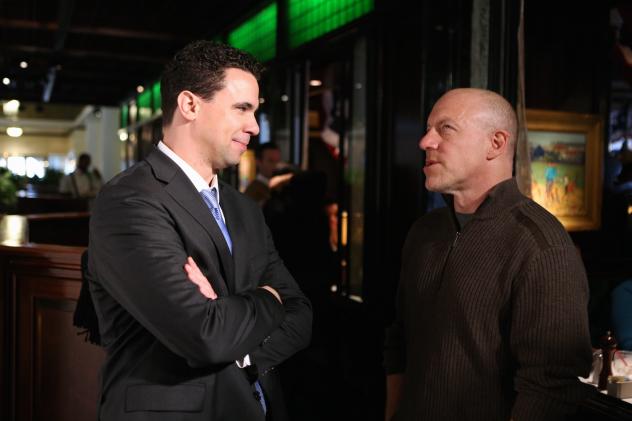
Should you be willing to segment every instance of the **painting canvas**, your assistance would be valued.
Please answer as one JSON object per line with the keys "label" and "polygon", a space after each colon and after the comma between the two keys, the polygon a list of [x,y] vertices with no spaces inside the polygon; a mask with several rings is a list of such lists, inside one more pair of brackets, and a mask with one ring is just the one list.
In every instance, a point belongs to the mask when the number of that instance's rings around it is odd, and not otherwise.
{"label": "painting canvas", "polygon": [[557,217],[568,230],[584,230],[597,229],[600,224],[601,184],[600,176],[602,155],[601,148],[601,122],[598,116],[583,114],[541,110],[527,110],[527,123],[531,168],[531,195],[533,199]]}
{"label": "painting canvas", "polygon": [[535,201],[546,207],[549,211],[559,216],[578,216],[586,214],[585,191],[585,156],[586,136],[582,133],[569,133],[542,131],[529,131],[529,142],[531,159],[532,197]]}

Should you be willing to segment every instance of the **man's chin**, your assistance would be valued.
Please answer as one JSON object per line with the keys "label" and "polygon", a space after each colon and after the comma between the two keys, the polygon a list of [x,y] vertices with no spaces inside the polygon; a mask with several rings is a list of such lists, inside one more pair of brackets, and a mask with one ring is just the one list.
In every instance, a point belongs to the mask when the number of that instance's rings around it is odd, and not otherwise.
{"label": "man's chin", "polygon": [[432,192],[439,193],[445,193],[446,188],[438,183],[430,181],[426,178],[425,186],[427,190]]}
{"label": "man's chin", "polygon": [[239,154],[234,156],[227,160],[224,167],[225,168],[233,167],[237,165],[241,162],[241,159],[242,153]]}

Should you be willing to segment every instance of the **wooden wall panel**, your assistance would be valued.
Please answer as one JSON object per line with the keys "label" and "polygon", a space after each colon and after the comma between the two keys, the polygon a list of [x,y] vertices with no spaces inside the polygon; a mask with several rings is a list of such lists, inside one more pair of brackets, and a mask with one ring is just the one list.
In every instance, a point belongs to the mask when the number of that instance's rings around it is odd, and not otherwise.
{"label": "wooden wall panel", "polygon": [[78,336],[75,328],[72,328],[72,317],[76,301],[63,299],[35,298],[33,304],[34,315],[33,368],[34,388],[32,396],[33,419],[37,420],[52,419],[62,421],[87,420],[96,419],[96,410],[98,390],[98,372],[94,369],[101,366],[104,354],[102,348],[86,343],[82,336]]}
{"label": "wooden wall panel", "polygon": [[71,322],[81,284],[80,257],[83,248],[33,245],[19,248],[0,247],[0,263],[4,273],[4,302],[7,316],[2,326],[5,342],[9,344],[5,361],[11,374],[2,396],[2,415],[12,420],[21,421],[42,420],[55,421],[96,419],[96,410],[98,390],[98,372],[105,355],[103,349],[86,342]]}
{"label": "wooden wall panel", "polygon": [[0,419],[9,419],[9,403],[13,399],[10,393],[11,373],[9,362],[9,358],[11,354],[10,348],[14,342],[10,342],[8,324],[9,316],[11,309],[8,298],[9,284],[7,280],[6,260],[3,255],[0,259],[0,273],[2,276],[0,279],[0,338],[0,361]]}

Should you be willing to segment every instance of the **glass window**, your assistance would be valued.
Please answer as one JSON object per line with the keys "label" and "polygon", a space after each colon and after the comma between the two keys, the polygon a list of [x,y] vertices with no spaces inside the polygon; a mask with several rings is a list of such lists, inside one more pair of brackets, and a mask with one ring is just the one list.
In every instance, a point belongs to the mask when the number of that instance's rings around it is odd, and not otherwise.
{"label": "glass window", "polygon": [[26,161],[24,157],[20,156],[10,156],[7,161],[8,163],[7,167],[12,173],[17,175],[22,176],[26,175]]}
{"label": "glass window", "polygon": [[36,177],[43,178],[45,173],[45,162],[43,159],[32,157],[27,157],[25,161],[26,176],[30,178]]}

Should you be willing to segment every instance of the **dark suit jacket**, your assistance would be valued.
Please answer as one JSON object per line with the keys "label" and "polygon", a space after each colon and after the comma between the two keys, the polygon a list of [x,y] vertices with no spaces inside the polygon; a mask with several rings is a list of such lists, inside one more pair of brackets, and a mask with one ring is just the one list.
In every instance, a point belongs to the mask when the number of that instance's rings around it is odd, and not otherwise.
{"label": "dark suit jacket", "polygon": [[[180,168],[161,152],[156,149],[147,159],[117,176],[102,189],[96,201],[90,224],[89,269],[92,277],[90,287],[107,356],[101,373],[100,420],[263,420],[264,416],[245,371],[234,362],[249,353],[257,369],[268,402],[269,420],[287,419],[275,366],[308,344],[311,332],[311,306],[278,256],[259,207],[228,185],[220,183],[220,202],[233,243],[231,256],[220,230],[198,192]],[[206,299],[186,276],[183,267],[187,256],[192,256],[219,296],[216,300]],[[269,292],[256,287],[268,284],[278,291],[283,301],[283,306]]]}

